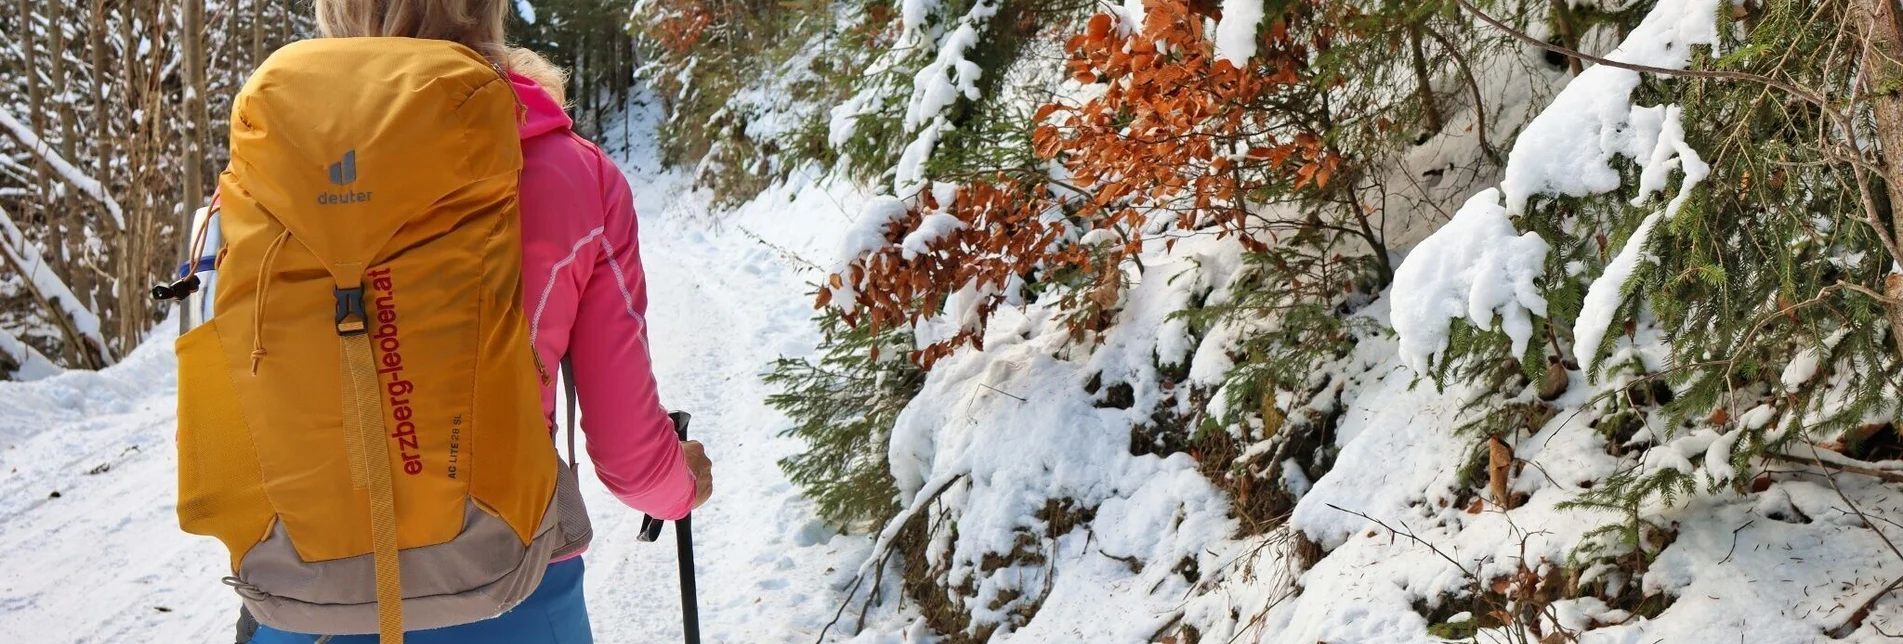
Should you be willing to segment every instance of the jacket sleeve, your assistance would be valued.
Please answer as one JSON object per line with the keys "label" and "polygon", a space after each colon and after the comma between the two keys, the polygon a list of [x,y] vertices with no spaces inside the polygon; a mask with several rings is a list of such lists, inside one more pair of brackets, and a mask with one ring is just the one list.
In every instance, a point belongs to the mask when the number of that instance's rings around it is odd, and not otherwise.
{"label": "jacket sleeve", "polygon": [[582,414],[580,423],[587,438],[587,451],[603,484],[624,503],[661,519],[678,519],[690,511],[697,484],[684,461],[672,423],[661,404],[652,368],[646,320],[647,291],[638,248],[638,225],[627,180],[604,158],[601,175],[605,214],[594,266],[579,297],[569,353]]}

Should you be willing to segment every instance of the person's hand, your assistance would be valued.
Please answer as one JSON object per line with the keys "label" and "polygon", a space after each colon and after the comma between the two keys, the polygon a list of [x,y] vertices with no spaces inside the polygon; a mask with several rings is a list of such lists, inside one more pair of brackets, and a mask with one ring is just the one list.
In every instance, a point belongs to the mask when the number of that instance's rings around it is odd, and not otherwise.
{"label": "person's hand", "polygon": [[704,446],[699,441],[687,441],[680,443],[684,459],[697,481],[696,490],[692,508],[697,509],[707,501],[713,492],[713,483],[712,464],[705,452]]}

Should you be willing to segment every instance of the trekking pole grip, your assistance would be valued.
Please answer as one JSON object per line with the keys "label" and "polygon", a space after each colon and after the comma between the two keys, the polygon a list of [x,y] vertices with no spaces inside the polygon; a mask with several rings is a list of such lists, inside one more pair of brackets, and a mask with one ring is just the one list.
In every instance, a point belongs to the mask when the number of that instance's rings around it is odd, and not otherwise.
{"label": "trekking pole grip", "polygon": [[[650,515],[644,515],[640,531],[637,536],[637,540],[643,542],[653,542],[658,541],[665,522]],[[693,415],[684,411],[669,412],[669,417],[672,421],[679,440],[683,442],[687,441],[688,427]]]}

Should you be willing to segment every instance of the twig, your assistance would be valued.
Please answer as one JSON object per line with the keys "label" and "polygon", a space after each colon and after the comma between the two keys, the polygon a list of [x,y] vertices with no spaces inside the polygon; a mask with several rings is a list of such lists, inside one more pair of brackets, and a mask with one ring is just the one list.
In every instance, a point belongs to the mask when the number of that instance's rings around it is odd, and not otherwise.
{"label": "twig", "polygon": [[1896,306],[1903,303],[1896,299],[1877,292],[1867,287],[1855,283],[1840,281],[1838,284],[1848,289],[1868,296],[1888,306]]}
{"label": "twig", "polygon": [[1026,398],[1015,395],[992,386],[988,384],[979,383],[979,386],[999,394],[1015,399],[1022,403],[1029,402]]}
{"label": "twig", "polygon": [[[914,520],[927,515],[923,509],[939,498],[955,484],[966,477],[967,473],[961,473],[948,478],[929,494],[924,497],[894,519],[896,526],[889,524],[885,532],[891,536],[883,535],[875,546],[876,550],[856,575],[856,580],[851,590],[844,599],[834,618],[820,632],[814,644],[823,642],[827,633],[839,620],[868,573],[876,576],[882,574],[884,561],[894,552],[892,544],[898,533],[903,531]],[[863,615],[860,624],[863,626]]]}
{"label": "twig", "polygon": [[1730,548],[1726,556],[1717,563],[1721,565],[1729,561],[1735,553],[1739,533],[1744,529],[1755,523],[1755,518],[1741,525],[1732,532],[1733,538]]}
{"label": "twig", "polygon": [[1478,587],[1480,580],[1475,573],[1468,571],[1466,567],[1431,543],[1409,531],[1398,530],[1380,520],[1361,512],[1345,509],[1331,503],[1327,506],[1340,512],[1357,516],[1380,526],[1392,534],[1404,537],[1426,547],[1432,552],[1453,565],[1467,577],[1473,580]]}
{"label": "twig", "polygon": [[865,580],[865,575],[856,575],[854,580],[845,597],[831,621],[823,627],[815,644],[822,642],[830,628],[836,625],[851,602],[851,598],[855,596],[859,588]]}
{"label": "twig", "polygon": [[1181,611],[1176,611],[1172,617],[1161,626],[1155,630],[1151,636],[1145,641],[1154,642],[1159,641],[1166,631],[1182,622],[1185,614]]}

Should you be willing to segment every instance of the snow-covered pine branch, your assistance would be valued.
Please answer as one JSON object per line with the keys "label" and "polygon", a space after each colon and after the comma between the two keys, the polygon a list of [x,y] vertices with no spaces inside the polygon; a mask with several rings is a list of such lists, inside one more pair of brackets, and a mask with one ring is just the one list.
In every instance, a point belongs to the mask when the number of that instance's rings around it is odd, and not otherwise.
{"label": "snow-covered pine branch", "polygon": [[[1594,196],[1621,188],[1621,175],[1611,162],[1619,155],[1643,164],[1637,202],[1662,189],[1671,170],[1684,170],[1685,181],[1662,215],[1668,220],[1707,171],[1695,151],[1685,144],[1676,106],[1635,106],[1632,96],[1642,79],[1637,71],[1601,65],[1586,69],[1525,127],[1511,150],[1498,191],[1470,201],[1455,215],[1455,221],[1478,216],[1476,209],[1519,218],[1534,195]],[[1393,318],[1406,363],[1422,374],[1448,345],[1448,324],[1465,313],[1473,325],[1488,330],[1497,311],[1517,353],[1524,352],[1531,330],[1526,313],[1544,316],[1544,298],[1526,290],[1545,273],[1538,261],[1531,270],[1488,270],[1499,261],[1500,247],[1446,238],[1496,228],[1447,225],[1419,245],[1397,272],[1392,291],[1396,296]],[[1690,64],[1693,45],[1715,45],[1717,0],[1662,0],[1607,59],[1669,69],[1682,69]],[[1620,293],[1651,227],[1647,224],[1607,270],[1609,274],[1594,282],[1575,332],[1582,364],[1589,364],[1621,299]]]}

